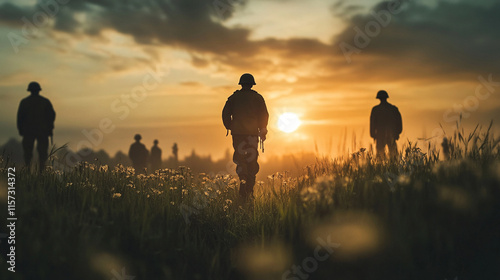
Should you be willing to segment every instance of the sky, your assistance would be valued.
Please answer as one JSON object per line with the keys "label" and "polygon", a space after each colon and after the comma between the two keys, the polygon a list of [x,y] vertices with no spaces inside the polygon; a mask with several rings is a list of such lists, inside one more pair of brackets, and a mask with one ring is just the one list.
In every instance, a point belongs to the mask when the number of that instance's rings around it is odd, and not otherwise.
{"label": "sky", "polygon": [[[42,95],[50,99],[56,111],[54,140],[59,146],[67,142],[72,149],[89,147],[95,150],[105,149],[112,155],[119,150],[127,151],[136,133],[140,133],[146,146],[152,146],[153,139],[158,139],[166,157],[170,154],[172,144],[177,141],[181,158],[193,151],[219,159],[232,145],[222,124],[221,111],[228,96],[238,89],[238,79],[244,73],[252,73],[256,80],[255,90],[265,98],[270,114],[269,132],[265,155],[311,151],[326,154],[337,153],[340,147],[351,150],[370,145],[369,130],[369,113],[378,102],[375,98],[377,91],[383,89],[389,93],[389,101],[398,107],[403,117],[403,132],[399,143],[435,136],[440,139],[440,125],[451,134],[461,113],[464,126],[469,129],[479,123],[486,128],[491,120],[498,131],[500,120],[500,16],[500,2],[492,0],[396,0],[392,1],[358,0],[349,1],[301,0],[57,0],[43,1],[28,0],[0,1],[0,58],[3,65],[0,69],[0,144],[11,138],[21,139],[16,130],[16,112],[20,100],[30,94],[25,90],[29,82],[38,81],[42,87]],[[282,113],[295,113],[302,123],[296,131],[288,134],[278,129],[278,119]]]}

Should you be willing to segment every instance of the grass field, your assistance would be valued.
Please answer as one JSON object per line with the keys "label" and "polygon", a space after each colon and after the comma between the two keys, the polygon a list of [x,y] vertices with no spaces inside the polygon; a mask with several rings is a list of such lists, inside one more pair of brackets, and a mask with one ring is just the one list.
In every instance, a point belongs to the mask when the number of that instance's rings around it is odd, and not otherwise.
{"label": "grass field", "polygon": [[[192,174],[188,168],[165,170],[149,176],[135,176],[132,169],[82,164],[68,172],[50,170],[40,175],[16,166],[16,273],[8,272],[5,258],[8,252],[7,238],[1,240],[0,279],[308,279],[500,279],[500,160],[499,141],[488,131],[476,131],[468,135],[458,131],[450,140],[449,160],[442,160],[436,149],[431,147],[422,150],[411,143],[406,143],[396,161],[378,161],[366,150],[337,159],[319,159],[315,165],[304,167],[304,176],[290,178],[285,173],[273,175],[258,184],[255,202],[248,204],[239,203],[237,195],[238,181],[232,176]],[[8,160],[2,159],[0,218],[4,225],[7,217],[7,178]],[[3,224],[0,232],[8,232]]]}

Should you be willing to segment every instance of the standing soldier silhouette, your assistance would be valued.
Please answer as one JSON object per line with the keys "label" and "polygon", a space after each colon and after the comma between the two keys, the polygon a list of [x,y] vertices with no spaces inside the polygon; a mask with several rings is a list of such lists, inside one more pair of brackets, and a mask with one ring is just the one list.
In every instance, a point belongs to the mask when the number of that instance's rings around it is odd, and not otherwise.
{"label": "standing soldier silhouette", "polygon": [[158,146],[159,141],[158,140],[154,140],[154,145],[151,149],[151,158],[150,156],[151,171],[153,172],[159,169],[161,169],[162,159],[161,160],[162,152],[162,151]]}
{"label": "standing soldier silhouette", "polygon": [[266,139],[269,114],[263,97],[251,88],[256,84],[253,76],[247,73],[242,75],[239,82],[242,88],[234,92],[228,99],[223,109],[222,114],[223,124],[228,131],[231,130],[234,151],[233,162],[237,165],[236,170],[240,180],[240,188],[239,192],[241,197],[246,200],[252,197],[257,174],[259,170],[258,160],[258,154],[259,136],[262,142]]}
{"label": "standing soldier silhouette", "polygon": [[177,166],[179,162],[178,159],[178,151],[179,151],[177,143],[174,143],[172,147],[172,152],[174,157],[175,163],[176,167]]}
{"label": "standing soldier silhouette", "polygon": [[402,120],[401,115],[397,107],[387,102],[388,94],[385,90],[381,90],[377,94],[376,98],[380,100],[380,104],[374,107],[371,112],[370,121],[370,136],[375,139],[376,143],[377,157],[381,158],[385,158],[385,147],[388,146],[390,157],[394,158],[398,155],[396,140],[398,140],[399,136],[402,131]]}
{"label": "standing soldier silhouette", "polygon": [[131,145],[129,151],[129,156],[132,161],[133,166],[137,174],[144,174],[146,171],[149,153],[145,145],[140,142],[142,138],[140,134],[136,134],[133,138],[137,141]]}
{"label": "standing soldier silhouette", "polygon": [[31,82],[28,86],[27,91],[31,92],[31,95],[23,99],[20,103],[17,115],[17,127],[20,135],[23,136],[22,143],[24,154],[24,158],[26,166],[30,166],[33,155],[34,142],[37,141],[37,148],[39,159],[39,170],[42,171],[45,169],[45,163],[48,157],[49,136],[52,137],[53,133],[55,117],[55,112],[51,103],[47,98],[40,96],[41,87],[39,83],[35,82]]}

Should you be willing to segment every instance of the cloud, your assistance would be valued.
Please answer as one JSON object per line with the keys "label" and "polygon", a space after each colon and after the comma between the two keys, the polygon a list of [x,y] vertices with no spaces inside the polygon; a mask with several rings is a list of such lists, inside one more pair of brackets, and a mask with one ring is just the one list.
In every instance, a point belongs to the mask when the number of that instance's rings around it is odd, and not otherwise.
{"label": "cloud", "polygon": [[[389,2],[382,2],[374,7],[373,12],[380,15],[384,14],[383,21],[389,22],[386,27],[380,27],[380,31],[376,32],[374,25],[369,28],[378,35],[369,36],[367,47],[358,47],[353,39],[361,33],[354,30],[357,26],[367,36],[366,29],[370,22],[379,22],[373,14],[358,14],[350,18],[347,28],[333,41],[335,45],[345,42],[361,50],[361,54],[353,54],[351,59],[361,61],[365,66],[377,68],[381,70],[388,69],[398,77],[404,76],[411,77],[413,72],[417,76],[425,76],[438,75],[442,78],[448,76],[456,77],[462,74],[498,73],[500,38],[498,34],[500,3],[492,3],[488,5],[479,5],[471,1],[439,1],[435,7],[425,6],[414,1],[405,1],[404,7],[400,13],[390,15],[390,20],[386,20]],[[374,63],[380,64],[374,67]]]}
{"label": "cloud", "polygon": [[[303,38],[250,40],[251,28],[225,26],[219,16],[222,12],[226,19],[232,16],[236,8],[244,6],[247,1],[211,0],[117,0],[91,1],[74,0],[61,7],[59,12],[54,18],[53,30],[79,36],[83,35],[99,39],[109,29],[132,37],[139,46],[167,46],[182,49],[190,54],[192,64],[199,69],[212,65],[218,72],[231,72],[248,70],[264,73],[276,72],[293,73],[299,76],[297,82],[319,83],[346,82],[375,82],[445,79],[451,80],[486,73],[498,73],[500,38],[496,29],[500,24],[500,3],[483,1],[479,4],[471,0],[452,1],[438,1],[436,5],[430,6],[407,0],[403,11],[391,15],[388,23],[362,48],[355,44],[356,33],[355,26],[364,31],[369,22],[377,22],[373,14],[385,13],[390,2],[381,2],[374,6],[372,14],[359,6],[348,5],[343,0],[331,5],[331,11],[341,12],[347,27],[327,45],[318,39],[307,39]],[[10,25],[23,23],[20,18],[43,8],[39,2],[34,6],[18,6],[7,3],[0,6],[0,21]],[[347,64],[339,45],[342,41],[359,49],[360,53],[352,54],[353,63]]]}
{"label": "cloud", "polygon": [[20,7],[17,6],[9,2],[8,2],[1,5],[0,6],[0,22],[2,22],[8,25],[15,26],[19,26],[23,24],[22,18],[25,17],[29,17],[29,15],[33,12],[32,8]]}

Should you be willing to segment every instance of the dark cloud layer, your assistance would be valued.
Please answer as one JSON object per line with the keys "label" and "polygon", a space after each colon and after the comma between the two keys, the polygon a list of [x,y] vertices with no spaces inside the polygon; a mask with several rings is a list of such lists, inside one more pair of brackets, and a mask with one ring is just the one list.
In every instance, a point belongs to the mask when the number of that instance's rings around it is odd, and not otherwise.
{"label": "dark cloud layer", "polygon": [[[471,0],[449,2],[440,0],[435,7],[424,6],[416,1],[405,0],[405,7],[401,13],[391,15],[390,22],[371,38],[369,44],[361,48],[355,44],[355,27],[365,30],[366,25],[375,20],[373,14],[360,14],[360,7],[348,6],[346,1],[338,2],[331,7],[333,14],[343,11],[347,26],[329,45],[313,39],[292,38],[287,40],[269,39],[253,41],[248,38],[252,31],[244,28],[228,28],[222,24],[223,18],[231,17],[236,7],[246,3],[241,0],[87,0],[72,0],[62,7],[54,19],[54,31],[98,37],[106,28],[130,35],[141,45],[167,45],[185,49],[193,54],[193,64],[198,67],[205,67],[207,60],[231,68],[272,67],[269,59],[263,58],[263,54],[280,58],[284,67],[300,67],[301,62],[320,61],[325,67],[321,69],[330,71],[333,76],[341,68],[346,69],[343,75],[370,71],[375,76],[387,75],[398,78],[432,75],[456,77],[465,73],[497,73],[500,60],[500,36],[498,27],[500,23],[500,3],[479,6]],[[0,8],[0,21],[12,25],[22,25],[21,17],[32,14],[43,6],[29,7],[2,4]],[[347,64],[338,45],[343,42],[358,48],[361,52],[352,54],[353,64]],[[381,2],[372,9],[376,13],[387,10],[390,2]],[[336,77],[343,80],[347,77]]]}
{"label": "dark cloud layer", "polygon": [[[421,65],[429,69],[429,74],[464,73],[498,73],[498,65],[500,61],[500,32],[498,28],[500,24],[500,3],[494,3],[488,6],[477,5],[472,1],[454,1],[453,3],[445,1],[439,1],[436,7],[425,6],[415,1],[401,1],[405,3],[400,13],[392,14],[389,24],[385,27],[381,27],[379,34],[370,38],[371,40],[368,46],[361,48],[362,54],[353,54],[352,59],[357,59],[363,61],[363,57],[369,57],[386,58],[387,62],[392,61],[388,66],[400,67],[405,71],[406,63],[412,63],[409,70],[416,65]],[[357,27],[364,31],[370,22],[376,21],[373,14],[353,16],[350,20],[349,25],[336,39],[335,45],[344,42],[356,46],[354,39],[357,33],[353,28]],[[383,2],[374,7],[374,13],[382,13],[389,10],[388,6],[390,2]]]}

